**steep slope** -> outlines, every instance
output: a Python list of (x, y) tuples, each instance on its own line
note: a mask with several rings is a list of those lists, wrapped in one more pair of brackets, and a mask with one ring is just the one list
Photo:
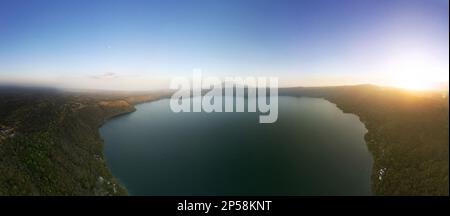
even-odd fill
[(369, 131), (365, 138), (370, 151), (374, 158), (374, 164), (372, 177), (373, 191), (378, 195), (449, 195), (449, 181), (448, 177), (449, 171), (449, 115), (448, 96), (437, 94), (419, 94), (391, 88), (385, 88), (369, 85), (360, 86), (325, 87), (309, 88), (292, 88), (279, 90), (281, 95), (316, 97), (324, 98), (334, 103), (344, 111), (358, 115)]

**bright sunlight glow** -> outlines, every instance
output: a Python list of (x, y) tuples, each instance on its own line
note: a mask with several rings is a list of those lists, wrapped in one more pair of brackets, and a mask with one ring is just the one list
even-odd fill
[(442, 65), (442, 63), (438, 62), (433, 58), (423, 53), (411, 52), (409, 53), (403, 53), (391, 59), (389, 65), (390, 66), (389, 71), (392, 84), (394, 86), (406, 89), (415, 90), (429, 90), (437, 88), (437, 84), (441, 82), (448, 81), (448, 66)]

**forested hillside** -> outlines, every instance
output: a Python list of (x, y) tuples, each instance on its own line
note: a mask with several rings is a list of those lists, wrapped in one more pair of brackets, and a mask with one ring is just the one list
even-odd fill
[(385, 88), (369, 85), (359, 86), (325, 87), (309, 88), (292, 88), (279, 90), (281, 95), (320, 97), (324, 98), (334, 103), (345, 112), (357, 114), (368, 130), (365, 139), (374, 159), (374, 164), (372, 176), (373, 191), (378, 195), (449, 195), (449, 189), (449, 127), (449, 106), (448, 93), (441, 94), (433, 93), (420, 93), (390, 88)]

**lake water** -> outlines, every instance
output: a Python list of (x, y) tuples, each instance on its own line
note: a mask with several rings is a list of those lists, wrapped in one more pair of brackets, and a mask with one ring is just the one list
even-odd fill
[(136, 112), (111, 119), (99, 130), (105, 142), (105, 152), (107, 163), (113, 174), (128, 190), (131, 195), (371, 195), (371, 175), (372, 159), (364, 140), (364, 134), (368, 131), (354, 114), (345, 114), (333, 104), (323, 99), (313, 98), (279, 97), (279, 113), (278, 122), (271, 124), (258, 124), (259, 113), (173, 113), (170, 109), (168, 99), (137, 105)]

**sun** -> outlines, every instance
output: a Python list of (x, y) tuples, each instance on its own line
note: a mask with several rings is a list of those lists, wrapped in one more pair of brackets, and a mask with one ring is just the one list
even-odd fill
[(407, 72), (404, 72), (398, 75), (395, 79), (393, 83), (394, 86), (410, 90), (428, 90), (432, 89), (436, 87), (434, 82), (426, 77), (425, 74), (419, 73), (415, 73), (411, 71)]
[(424, 53), (405, 53), (392, 59), (390, 63), (390, 71), (391, 83), (393, 86), (410, 90), (431, 90), (437, 88), (437, 83), (441, 82), (448, 79), (448, 75), (439, 63), (434, 59)]

